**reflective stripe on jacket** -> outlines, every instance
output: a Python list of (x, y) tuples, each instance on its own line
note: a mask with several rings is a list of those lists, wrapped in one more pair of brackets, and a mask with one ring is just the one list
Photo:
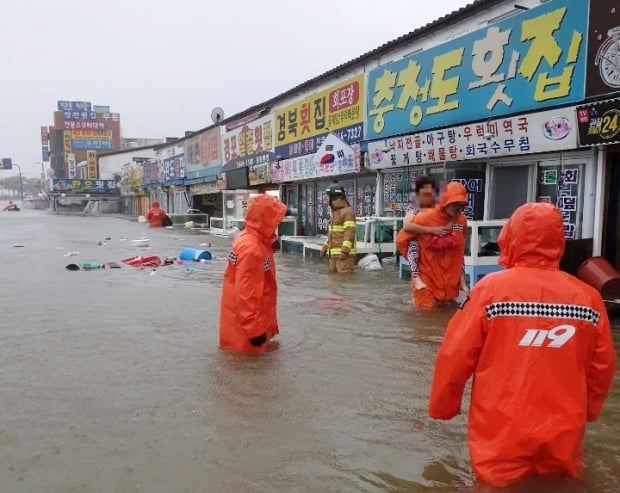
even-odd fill
[(286, 213), (286, 206), (276, 199), (267, 195), (260, 194), (252, 199), (245, 220), (245, 228), (232, 243), (232, 248), (224, 274), (221, 300), (219, 342), (221, 348), (252, 353), (260, 353), (266, 351), (267, 343), (258, 348), (251, 345), (250, 339), (265, 334), (268, 340), (279, 332), (277, 317), (277, 291), (276, 272), (272, 246), (275, 239), (274, 231)]
[(429, 406), (430, 417), (448, 420), (459, 413), (466, 381), (473, 375), (469, 414), (468, 439), (473, 469), (480, 479), (495, 486), (505, 486), (533, 474), (560, 474), (575, 477), (582, 473), (582, 443), (586, 422), (597, 420), (615, 375), (616, 356), (608, 319), (601, 296), (595, 289), (558, 268), (565, 244), (562, 215), (550, 204), (538, 203), (521, 206), (504, 227), (498, 240), (501, 251), (500, 263), (507, 270), (487, 275), (473, 287), (469, 299), (450, 321), (437, 358)]
[(357, 255), (356, 244), (356, 223), (355, 216), (351, 208), (351, 206), (333, 210), (328, 230), (327, 238), (325, 244), (328, 248), (328, 256), (337, 256), (344, 252), (349, 255)]

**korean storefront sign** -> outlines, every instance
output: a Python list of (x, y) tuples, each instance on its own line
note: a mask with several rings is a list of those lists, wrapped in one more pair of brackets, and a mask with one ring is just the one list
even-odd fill
[(238, 168), (270, 163), (275, 160), (273, 134), (273, 114), (265, 117), (246, 123), (225, 133), (223, 140), (223, 146), (224, 162), (223, 171), (226, 171)]
[(360, 75), (307, 97), (275, 112), (274, 128), (275, 154), (280, 158), (290, 158), (315, 153), (322, 143), (322, 139), (329, 131), (333, 132), (341, 139), (350, 144), (363, 140), (364, 103), (363, 94), (364, 76)]
[(71, 143), (73, 149), (85, 149), (108, 150), (114, 150), (114, 144), (112, 130), (77, 129), (73, 129), (71, 133), (72, 142)]
[[(360, 171), (360, 144), (347, 145), (340, 140), (340, 144), (330, 145), (326, 137), (327, 145), (322, 145), (316, 154), (278, 161), (271, 164), (271, 183), (278, 183), (333, 176), (354, 173)], [(338, 141), (338, 137), (332, 136)]]
[[(163, 166), (162, 164), (160, 173), (160, 162), (156, 160), (148, 161), (136, 166), (137, 167), (142, 168), (142, 184), (147, 185), (161, 183), (164, 181), (163, 172)], [(141, 186), (139, 185), (134, 185), (129, 179), (132, 186)]]
[(96, 151), (92, 150), (87, 150), (87, 176), (89, 180), (93, 180), (97, 178), (97, 155)]
[(180, 154), (163, 159), (161, 163), (161, 166), (163, 170), (163, 181), (165, 182), (183, 179), (185, 177), (185, 173), (184, 154)]
[(221, 170), (221, 155), (219, 147), (219, 135), (220, 129), (218, 127), (206, 131), (198, 135), (185, 140), (184, 144), (185, 164), (185, 177), (189, 179), (194, 179), (203, 177), (216, 179), (214, 178)]
[(418, 133), (412, 135), (371, 142), (368, 146), (370, 169), (382, 169), (452, 161), (479, 159), (490, 159), (506, 156), (571, 149), (577, 147), (577, 127), (574, 107), (570, 107), (525, 115), (493, 120), (486, 122)]
[(113, 180), (89, 180), (67, 179), (52, 179), (52, 189), (54, 192), (75, 193), (118, 193), (118, 189), (116, 187), (116, 182)]
[[(91, 109), (91, 103), (83, 102), (71, 102), (67, 101), (63, 102), (59, 101), (58, 110), (62, 112), (64, 120), (68, 121), (89, 120), (96, 120), (100, 118), (105, 120), (120, 121), (120, 113), (109, 113), (109, 106), (96, 106)], [(101, 109), (107, 109), (107, 111), (101, 111)]]
[(64, 121), (64, 129), (67, 130), (83, 129), (102, 130), (106, 130), (106, 122), (102, 121)]
[(70, 121), (92, 121), (100, 119), (106, 120), (110, 120), (114, 122), (120, 122), (120, 113), (98, 113), (94, 111), (62, 111), (65, 122)]
[(72, 149), (72, 139), (71, 132), (66, 130), (63, 134), (63, 147), (65, 158), (65, 162), (66, 162), (68, 158), (68, 154), (71, 153)]
[(57, 101), (57, 107), (58, 111), (67, 112), (65, 111), (74, 112), (91, 112), (91, 103), (83, 101)]
[(586, 84), (586, 96), (590, 97), (612, 93), (620, 90), (620, 3), (616, 0), (590, 0), (589, 36), (588, 41), (588, 60)]
[(213, 193), (217, 193), (226, 188), (223, 186), (218, 187), (215, 183), (200, 183), (198, 184), (190, 185), (189, 189), (190, 195), (201, 195)]
[(474, 121), (548, 106), (580, 101), (584, 95), (586, 31), (588, 15), (588, 1), (557, 0), (523, 12), (491, 26), (406, 58), (375, 69), (369, 73), (367, 98), (368, 120), (367, 138), (373, 139), (451, 125), (457, 122)]
[(620, 143), (620, 99), (616, 99), (577, 107), (577, 117), (579, 129), (579, 141), (581, 146), (587, 146), (607, 144)]

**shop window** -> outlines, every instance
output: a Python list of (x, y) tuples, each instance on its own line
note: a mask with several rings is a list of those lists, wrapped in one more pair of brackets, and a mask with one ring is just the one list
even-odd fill
[(464, 211), (464, 213), (468, 220), (483, 220), (484, 216), (486, 175), (486, 163), (451, 163), (446, 167), (445, 178), (446, 183), (455, 181), (460, 183), (467, 189), (468, 205)]
[(382, 198), (383, 210), (383, 215), (403, 217), (410, 202), (410, 192), (413, 187), (416, 177), (423, 172), (421, 168), (419, 169), (408, 168), (387, 172), (383, 174), (383, 194)]
[(183, 213), (187, 210), (188, 206), (186, 198), (185, 192), (173, 192), (173, 203), (174, 201), (173, 211), (176, 213)]
[(508, 219), (518, 207), (531, 200), (532, 180), (533, 166), (527, 165), (515, 165), (511, 166), (493, 166), (492, 173), (490, 199), (489, 219)]
[(567, 240), (581, 239), (582, 234), (585, 170), (585, 164), (572, 164), (562, 165), (557, 161), (552, 162), (540, 162), (538, 168), (536, 201), (555, 204), (562, 214), (564, 221), (564, 232)]
[(292, 186), (288, 186), (286, 190), (286, 203), (288, 207), (287, 215), (297, 215), (298, 211), (298, 192), (297, 185)]
[[(483, 220), (484, 216), (486, 180), (486, 163), (447, 163), (446, 166), (429, 166), (420, 169), (415, 172), (416, 176), (423, 174), (428, 176), (434, 179), (442, 191), (448, 183), (456, 181), (464, 185), (467, 190), (468, 198), (468, 207), (463, 211), (468, 220)], [(413, 190), (416, 177), (410, 176), (410, 189)]]
[(355, 212), (357, 217), (374, 216), (375, 214), (376, 177), (375, 175), (367, 176), (356, 178), (356, 189)]

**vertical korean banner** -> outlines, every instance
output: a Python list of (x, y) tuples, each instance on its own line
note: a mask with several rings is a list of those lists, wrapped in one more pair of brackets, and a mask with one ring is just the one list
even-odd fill
[(93, 150), (89, 150), (87, 153), (87, 176), (89, 180), (97, 179), (98, 175), (97, 164), (97, 152)]
[(369, 73), (367, 97), (368, 123), (367, 135), (369, 139), (379, 139), (395, 135), (451, 125), (580, 101), (584, 95), (588, 1), (555, 0), (513, 16), (488, 27), (411, 56), (377, 68)]
[(41, 145), (46, 147), (49, 143), (49, 136), (48, 127), (46, 126), (41, 126)]
[(280, 159), (289, 158), (315, 153), (319, 148), (328, 132), (332, 132), (339, 138), (349, 144), (360, 142), (363, 138), (364, 112), (364, 75), (362, 74), (280, 109), (275, 112), (274, 130), (275, 152)]
[(63, 134), (64, 158), (64, 163), (66, 163), (67, 168), (67, 175), (70, 179), (75, 177), (75, 169), (72, 176), (69, 163), (69, 157), (72, 153), (72, 148), (71, 144), (72, 140), (72, 136), (70, 131), (64, 131)]
[[(41, 146), (42, 144), (41, 150), (42, 154), (41, 154), (43, 162), (49, 162), (50, 157), (49, 154), (49, 143), (50, 145), (49, 137), (50, 133), (49, 132), (48, 126), (41, 126)], [(42, 175), (42, 180), (44, 180), (46, 176)]]
[(77, 174), (77, 169), (76, 158), (74, 153), (69, 153), (67, 154), (67, 158), (68, 174), (69, 178), (76, 178)]
[(581, 238), (583, 218), (584, 184), (585, 164), (577, 164), (567, 167), (560, 165), (542, 165), (538, 167), (537, 201), (551, 203), (557, 206), (563, 217), (565, 238), (569, 240)]
[(588, 67), (586, 83), (586, 96), (590, 97), (608, 94), (613, 92), (620, 91), (620, 3), (616, 0), (590, 0), (589, 34), (588, 43)]

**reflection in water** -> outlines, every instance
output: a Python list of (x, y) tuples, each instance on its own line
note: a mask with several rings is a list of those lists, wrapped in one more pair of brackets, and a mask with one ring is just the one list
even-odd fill
[[(378, 272), (358, 272), (349, 276), (328, 276), (325, 263), (277, 253), (280, 334), (266, 354), (258, 358), (218, 351), (217, 340), (221, 278), (228, 253), (228, 240), (209, 236), (215, 260), (205, 263), (175, 264), (153, 270), (129, 268), (66, 272), (64, 252), (79, 250), (77, 260), (116, 261), (138, 254), (176, 257), (184, 246), (198, 247), (206, 237), (184, 231), (148, 230), (151, 248), (139, 250), (119, 237), (140, 238), (145, 226), (117, 218), (65, 217), (22, 211), (10, 217), (0, 215), (0, 245), (5, 283), (1, 328), (0, 386), (3, 390), (0, 420), (0, 491), (134, 491), (165, 492), (173, 491), (306, 492), (417, 492), (434, 491), (485, 492), (500, 491), (475, 482), (470, 469), (466, 441), (466, 415), (447, 422), (429, 420), (426, 409), (435, 356), (453, 307), (433, 312), (413, 312), (408, 283), (398, 279), (394, 265)], [(600, 421), (589, 426), (585, 449), (587, 473), (583, 480), (537, 479), (501, 492), (603, 492), (620, 490), (620, 392), (616, 384)], [(101, 247), (96, 244), (109, 235), (113, 239)]]

